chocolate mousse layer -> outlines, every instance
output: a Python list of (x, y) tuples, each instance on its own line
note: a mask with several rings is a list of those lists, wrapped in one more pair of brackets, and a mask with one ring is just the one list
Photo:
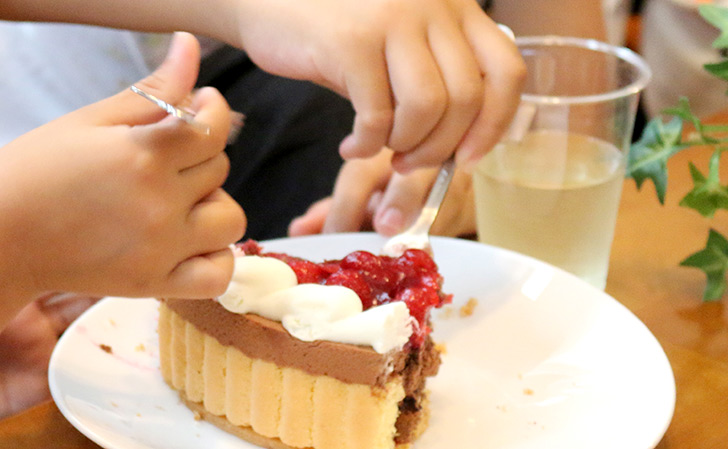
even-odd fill
[(280, 323), (254, 314), (236, 314), (228, 311), (214, 300), (163, 300), (169, 308), (203, 332), (215, 338), (224, 346), (233, 346), (249, 357), (269, 361), (279, 366), (297, 368), (310, 374), (328, 376), (344, 382), (377, 386), (382, 386), (393, 376), (403, 376), (406, 395), (411, 395), (421, 389), (427, 376), (435, 375), (440, 364), (439, 354), (429, 338), (419, 349), (394, 351), (381, 355), (369, 347), (325, 341), (304, 342), (290, 335)]

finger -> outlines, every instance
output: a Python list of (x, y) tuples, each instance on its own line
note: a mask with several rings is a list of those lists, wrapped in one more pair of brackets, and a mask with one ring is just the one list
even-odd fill
[[(140, 89), (173, 105), (180, 103), (188, 96), (195, 84), (198, 73), (200, 57), (200, 51), (199, 44), (194, 36), (188, 33), (175, 33), (165, 60), (151, 75), (135, 84)], [(88, 107), (90, 112), (99, 125), (137, 125), (154, 123), (166, 117), (166, 112), (156, 105), (127, 88), (119, 94)]]
[(201, 299), (219, 297), (227, 288), (232, 277), (234, 265), (234, 258), (231, 248), (227, 247), (221, 250), (201, 255), (197, 255), (185, 260), (175, 267), (168, 275), (163, 289), (168, 293), (163, 297), (174, 298)]
[(448, 99), (445, 85), (431, 51), (425, 31), (413, 26), (401, 26), (393, 32), (392, 38), (388, 39), (386, 51), (390, 77), (396, 103), (393, 126), (388, 145), (395, 153), (407, 153), (424, 140), (440, 120), (445, 110)]
[(287, 231), (289, 236), (299, 236), (317, 234), (322, 233), (325, 221), (331, 209), (333, 197), (327, 197), (312, 204), (303, 215), (292, 220)]
[(438, 169), (420, 169), (404, 175), (397, 173), (393, 174), (374, 216), (374, 230), (383, 235), (393, 235), (402, 231), (413, 223), (422, 207), (432, 184), (438, 173)]
[(184, 246), (189, 249), (190, 255), (217, 251), (240, 240), (245, 232), (246, 218), (240, 205), (231, 197), (220, 188), (193, 207), (189, 214), (187, 222), (191, 228)]
[[(484, 73), (485, 83), (483, 107), (464, 138), (455, 156), (459, 167), (470, 169), (488, 151), (495, 145), (510, 123), (520, 101), (520, 96), (526, 75), (526, 70), (517, 48), (507, 35), (502, 31), (486, 16), (478, 14), (467, 16), (464, 22), (464, 28)], [(488, 44), (496, 41), (501, 43), (498, 45)]]
[(369, 229), (373, 229), (373, 218), (376, 212), (379, 208), (384, 194), (384, 190), (377, 190), (372, 193), (367, 204), (366, 212), (369, 222)]
[(209, 127), (208, 137), (214, 142), (210, 148), (211, 153), (201, 153), (200, 156), (213, 156), (216, 148), (222, 151), (227, 144), (228, 139), (232, 125), (232, 116), (230, 106), (224, 97), (217, 89), (209, 87), (205, 87), (196, 91), (191, 103), (190, 108), (196, 112), (195, 120)]
[(230, 163), (227, 155), (223, 152), (219, 152), (210, 159), (180, 172), (181, 188), (187, 192), (186, 197), (190, 199), (190, 207), (211, 194), (221, 187), (228, 175), (230, 167)]
[(322, 229), (323, 233), (359, 231), (367, 219), (367, 204), (372, 193), (385, 187), (387, 182), (391, 175), (390, 161), (392, 152), (388, 150), (383, 150), (373, 158), (362, 160), (356, 160), (348, 162), (343, 166), (336, 181), (334, 189), (330, 212)]
[(60, 335), (78, 316), (99, 300), (99, 298), (71, 293), (58, 293), (38, 301), (41, 310), (47, 316), (56, 335)]
[(393, 159), (393, 167), (399, 171), (406, 171), (418, 167), (438, 165), (455, 151), (466, 132), (475, 119), (483, 104), (484, 84), (478, 63), (473, 55), (471, 47), (465, 39), (461, 29), (452, 21), (433, 23), (429, 29), (429, 44), (443, 77), (446, 88), (447, 106), (441, 119), (425, 140), (410, 151), (403, 154), (397, 154)]
[(390, 134), (393, 117), (392, 99), (384, 55), (384, 47), (367, 46), (365, 53), (352, 55), (353, 60), (348, 61), (347, 67), (356, 67), (363, 59), (369, 62), (356, 70), (347, 70), (345, 82), (347, 94), (356, 113), (352, 133), (343, 140), (339, 149), (341, 155), (344, 159), (365, 158), (373, 156), (385, 146)]
[(132, 129), (132, 134), (142, 147), (154, 149), (156, 157), (160, 157), (172, 168), (182, 171), (202, 163), (216, 156), (224, 151), (228, 132), (231, 125), (230, 118), (230, 109), (226, 101), (215, 88), (202, 88), (196, 92), (192, 99), (190, 108), (197, 111), (196, 121), (202, 123), (209, 128), (209, 133), (203, 133), (196, 128), (183, 121), (175, 119), (165, 122), (142, 126), (137, 126)]

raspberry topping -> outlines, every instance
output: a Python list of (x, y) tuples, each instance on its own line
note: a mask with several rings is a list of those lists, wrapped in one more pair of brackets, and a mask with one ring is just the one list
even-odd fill
[(417, 324), (410, 339), (410, 344), (414, 347), (419, 347), (431, 330), (429, 326), (430, 312), (433, 307), (438, 308), (452, 300), (452, 296), (441, 293), (442, 279), (433, 260), (426, 252), (416, 249), (408, 249), (401, 257), (378, 256), (366, 251), (355, 251), (340, 260), (329, 260), (322, 263), (316, 263), (281, 253), (264, 253), (256, 242), (250, 240), (238, 246), (245, 254), (274, 257), (287, 263), (294, 270), (299, 283), (314, 283), (326, 285), (339, 285), (347, 287), (357, 293), (365, 310), (377, 305), (398, 301), (404, 301)]

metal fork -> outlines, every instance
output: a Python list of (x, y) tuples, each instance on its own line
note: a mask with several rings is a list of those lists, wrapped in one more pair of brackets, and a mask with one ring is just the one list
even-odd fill
[[(131, 85), (130, 90), (155, 104), (170, 115), (186, 122), (204, 134), (210, 134), (210, 126), (195, 119), (195, 113), (191, 111), (173, 105), (141, 89), (134, 85)], [(230, 111), (231, 126), (227, 138), (227, 144), (233, 143), (237, 137), (244, 123), (245, 115), (235, 111)]]
[(413, 248), (425, 250), (432, 255), (432, 250), (430, 242), (429, 233), (431, 227), (438, 214), (441, 205), (449, 186), (455, 171), (455, 162), (453, 156), (443, 163), (428, 196), (425, 204), (416, 221), (407, 229), (401, 233), (390, 238), (385, 244), (382, 249), (382, 254), (393, 257), (400, 256), (406, 249)]
[[(401, 255), (408, 248), (423, 249), (432, 255), (432, 250), (429, 237), (429, 231), (438, 213), (455, 171), (454, 157), (452, 156), (443, 163), (425, 204), (419, 216), (412, 226), (403, 232), (394, 236), (387, 241), (382, 249), (382, 254), (394, 257)], [(512, 40), (516, 40), (513, 31), (505, 25), (499, 24), (500, 29)]]

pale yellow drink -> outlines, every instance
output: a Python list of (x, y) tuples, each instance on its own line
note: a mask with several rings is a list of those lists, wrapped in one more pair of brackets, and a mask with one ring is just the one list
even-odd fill
[(526, 135), (519, 143), (510, 142), (500, 144), (479, 163), (473, 175), (476, 203), (479, 241), (526, 254), (560, 267), (603, 289), (605, 285), (609, 256), (624, 173), (624, 158), (621, 152), (611, 144), (591, 137), (556, 131), (537, 131)]

